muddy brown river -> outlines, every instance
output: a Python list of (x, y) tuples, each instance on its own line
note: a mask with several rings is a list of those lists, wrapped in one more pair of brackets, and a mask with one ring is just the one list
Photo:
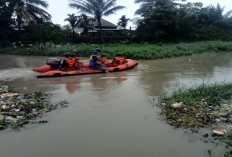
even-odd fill
[[(34, 91), (42, 91), (48, 93), (53, 93), (52, 101), (57, 102), (61, 100), (66, 100), (70, 103), (67, 108), (55, 110), (47, 114), (42, 118), (49, 121), (45, 124), (30, 124), (17, 130), (9, 129), (0, 131), (0, 157), (111, 157), (198, 157), (217, 156), (222, 156), (226, 150), (223, 144), (217, 144), (201, 140), (201, 134), (186, 134), (184, 129), (175, 129), (160, 118), (159, 114), (161, 110), (156, 105), (157, 99), (160, 94), (164, 92), (170, 93), (175, 89), (192, 86), (204, 83), (227, 82), (232, 82), (232, 54), (216, 53), (214, 54), (203, 54), (191, 56), (168, 59), (154, 60), (139, 60), (139, 65), (132, 70), (114, 73), (50, 78), (36, 78), (37, 73), (32, 71), (36, 67), (44, 65), (46, 61), (47, 57), (4, 55), (0, 55), (0, 82), (17, 88), (24, 93), (30, 93)], [(87, 61), (87, 57), (81, 60)]]

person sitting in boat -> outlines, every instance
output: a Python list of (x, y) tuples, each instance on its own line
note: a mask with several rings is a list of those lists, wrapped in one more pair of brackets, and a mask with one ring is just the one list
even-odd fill
[(77, 50), (73, 50), (72, 53), (72, 55), (75, 61), (75, 68), (79, 69), (80, 68), (83, 66), (83, 63), (79, 61), (79, 56), (78, 58)]
[(124, 64), (128, 62), (122, 55), (121, 53), (116, 53), (116, 56), (113, 60), (111, 64), (112, 66), (116, 66)]
[(96, 48), (98, 49), (94, 50), (99, 52), (98, 56), (100, 60), (101, 64), (105, 64), (106, 60), (106, 57), (104, 57), (99, 53), (101, 53), (101, 49), (100, 48)]
[(74, 57), (74, 59), (76, 59), (77, 62), (79, 59), (78, 55), (77, 54), (77, 50), (73, 50), (72, 53), (72, 54)]
[(69, 53), (65, 53), (65, 59), (64, 59), (61, 67), (65, 69), (63, 70), (71, 70), (78, 69), (80, 64), (79, 63), (78, 59), (79, 59), (76, 53), (71, 53), (71, 54)]
[(101, 63), (101, 56), (99, 51), (93, 51), (93, 53), (90, 57), (89, 64), (89, 68), (94, 69), (103, 70), (101, 71), (108, 72), (108, 70), (105, 65)]
[(61, 68), (62, 68), (66, 67), (68, 63), (66, 63), (66, 59), (70, 57), (70, 53), (68, 52), (66, 53), (64, 53), (65, 58), (62, 60), (61, 64)]

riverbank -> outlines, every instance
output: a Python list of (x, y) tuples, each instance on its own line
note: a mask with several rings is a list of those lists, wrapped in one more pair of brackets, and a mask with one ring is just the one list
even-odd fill
[(104, 44), (100, 45), (94, 44), (75, 44), (56, 45), (51, 43), (32, 45), (21, 45), (19, 46), (13, 45), (13, 47), (7, 49), (1, 52), (2, 53), (10, 54), (25, 55), (33, 55), (56, 56), (62, 56), (66, 52), (70, 52), (74, 50), (78, 51), (79, 56), (84, 57), (88, 57), (92, 54), (90, 53), (97, 48), (102, 48), (102, 55), (108, 58), (113, 58), (116, 52), (121, 52), (126, 58), (137, 59), (147, 60), (152, 59), (171, 58), (173, 57), (184, 56), (202, 53), (213, 53), (232, 52), (232, 42), (218, 41), (206, 41), (204, 42), (183, 43), (171, 44)]
[[(232, 120), (232, 84), (227, 83), (225, 84), (217, 84), (207, 85), (203, 84), (197, 87), (186, 89), (180, 89), (174, 92), (171, 96), (167, 96), (163, 95), (160, 100), (160, 106), (162, 109), (162, 114), (167, 123), (175, 127), (179, 128), (183, 128), (191, 130), (191, 132), (198, 132), (198, 129), (201, 128), (206, 127), (206, 128), (210, 127), (212, 132), (211, 136), (217, 136), (216, 140), (219, 139), (227, 144), (229, 149), (232, 150), (232, 132), (231, 128)], [(204, 137), (208, 137), (208, 134), (205, 134)], [(229, 152), (227, 155), (231, 155)]]
[(51, 104), (48, 100), (48, 96), (47, 94), (43, 94), (39, 92), (35, 92), (31, 94), (21, 94), (12, 89), (7, 86), (0, 86), (0, 130), (6, 129), (10, 127), (16, 129), (14, 128), (19, 128), (26, 124), (33, 123), (47, 123), (47, 120), (41, 120), (43, 119), (38, 120), (38, 118), (43, 118), (44, 114), (53, 110), (59, 107), (65, 107), (67, 103), (66, 101), (60, 102), (55, 104)]

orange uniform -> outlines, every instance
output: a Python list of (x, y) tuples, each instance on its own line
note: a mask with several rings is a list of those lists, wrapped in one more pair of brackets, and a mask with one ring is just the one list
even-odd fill
[(65, 59), (65, 61), (67, 64), (69, 68), (71, 68), (75, 66), (76, 60), (77, 59), (69, 57)]
[(112, 65), (115, 66), (124, 64), (128, 62), (124, 57), (118, 56), (117, 57), (116, 56), (112, 62)]

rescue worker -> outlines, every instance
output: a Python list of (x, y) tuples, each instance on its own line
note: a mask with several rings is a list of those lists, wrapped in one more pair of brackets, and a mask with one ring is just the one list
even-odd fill
[(75, 58), (78, 62), (79, 58), (77, 54), (77, 50), (73, 50), (72, 53), (74, 57), (74, 60)]
[(98, 58), (99, 56), (101, 64), (105, 64), (106, 60), (106, 57), (102, 57), (100, 53), (101, 53), (101, 49), (100, 48), (96, 48), (98, 49), (94, 50), (99, 52)]
[(101, 71), (108, 72), (108, 70), (105, 65), (101, 63), (101, 58), (100, 60), (101, 56), (99, 51), (93, 51), (93, 53), (90, 57), (89, 64), (89, 68), (94, 69), (103, 70)]
[(69, 56), (70, 58), (70, 53), (68, 52), (66, 53), (64, 53), (65, 58), (63, 59), (61, 64), (61, 68), (63, 68), (67, 66), (66, 60)]
[(64, 68), (63, 66), (64, 70), (71, 70), (78, 69), (79, 68), (78, 64), (79, 66), (78, 62), (78, 58), (77, 60), (78, 56), (74, 53), (70, 53), (72, 54), (68, 53), (71, 55), (67, 56), (66, 57), (64, 60), (64, 64), (63, 62)]
[(113, 65), (111, 66), (115, 66), (124, 64), (128, 62), (120, 53), (116, 53), (116, 56), (113, 60), (111, 64)]

